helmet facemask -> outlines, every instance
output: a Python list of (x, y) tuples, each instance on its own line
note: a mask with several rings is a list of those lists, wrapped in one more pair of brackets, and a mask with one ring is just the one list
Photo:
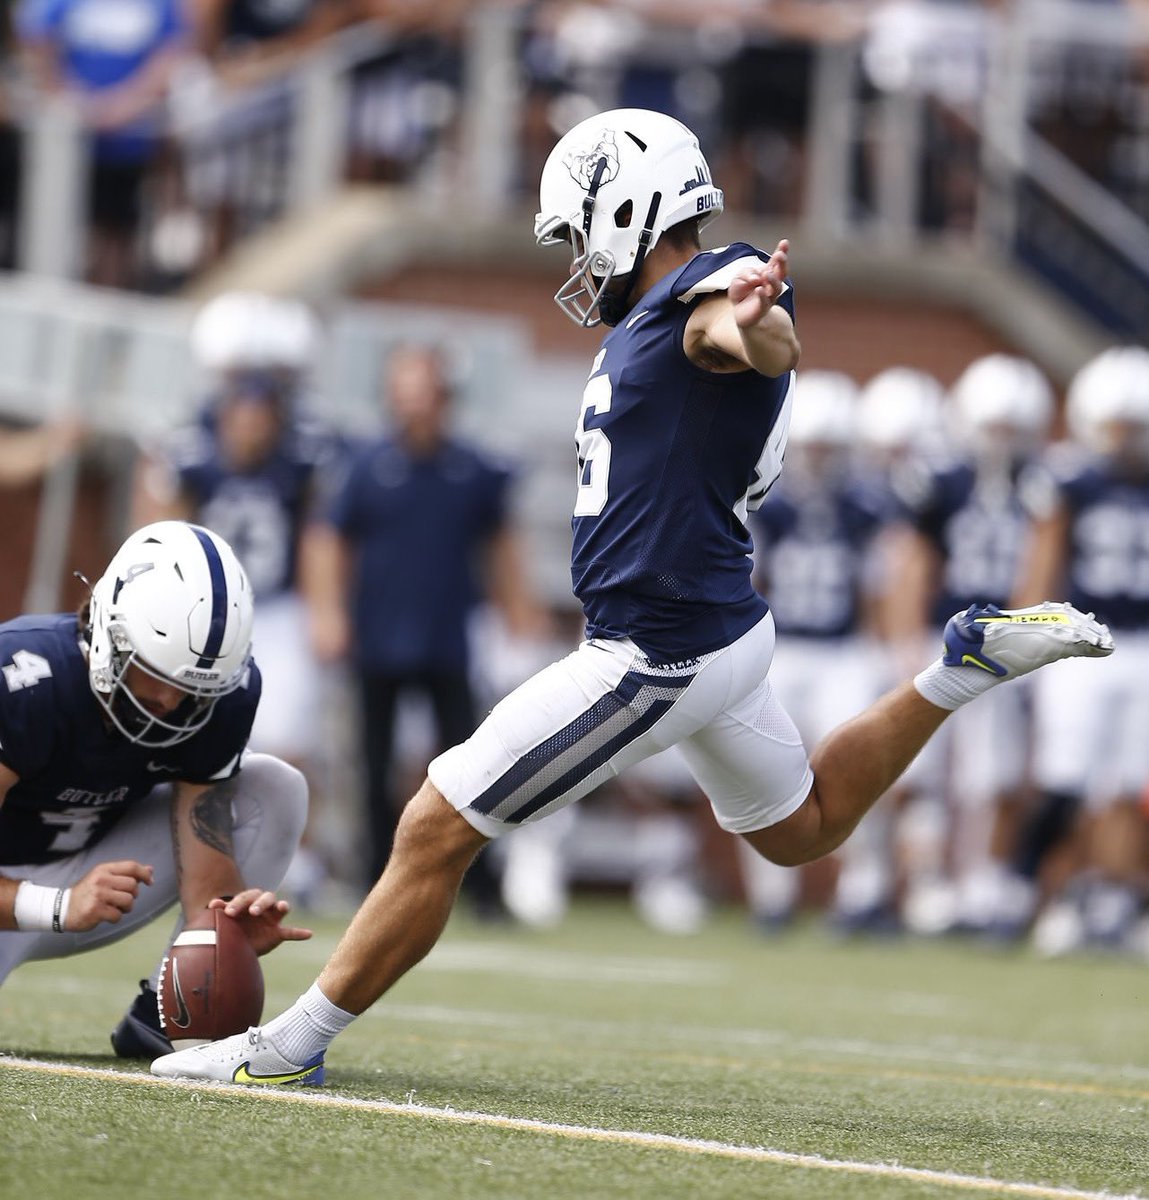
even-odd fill
[(186, 693), (186, 699), (173, 711), (162, 716), (147, 709), (134, 694), (126, 678), (129, 668), (134, 667), (143, 674), (169, 686), (173, 682), (151, 668), (133, 652), (129, 650), (114, 652), (110, 691), (95, 690), (95, 694), (109, 719), (118, 731), (131, 742), (153, 748), (166, 748), (187, 740), (206, 726), (211, 717), (216, 698)]

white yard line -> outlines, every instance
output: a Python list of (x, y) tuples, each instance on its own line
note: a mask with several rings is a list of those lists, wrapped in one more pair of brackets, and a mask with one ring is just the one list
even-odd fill
[[(1045, 1200), (1145, 1200), (1142, 1196), (1056, 1187), (891, 1164), (828, 1159), (813, 1155), (645, 1132), (567, 1125), (530, 1119), (353, 1098), (307, 1090), (243, 1089), (245, 1094), (258, 1101), (360, 1111), (509, 1130), (571, 1140), (633, 1146), (641, 1148), (756, 1162), (806, 1170), (914, 1181), (968, 1191)], [(131, 1084), (194, 1090), (208, 1089), (238, 1095), (238, 1090), (228, 1085), (161, 1080), (141, 1073), (2, 1057), (0, 1068), (59, 1076), (92, 1078)]]

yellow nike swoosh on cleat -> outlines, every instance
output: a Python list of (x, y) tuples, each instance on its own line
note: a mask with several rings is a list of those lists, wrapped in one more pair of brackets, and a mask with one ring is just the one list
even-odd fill
[(1068, 615), (1064, 613), (1038, 613), (1036, 614), (1020, 614), (1012, 616), (986, 617), (976, 617), (973, 622), (977, 624), (1002, 623), (1014, 623), (1019, 624), (1032, 623), (1070, 624)]
[(244, 1063), (236, 1069), (232, 1077), (233, 1082), (242, 1083), (275, 1085), (296, 1082), (313, 1074), (318, 1070), (318, 1066), (314, 1065), (297, 1071), (272, 1075), (252, 1075), (248, 1070), (248, 1064)]
[(975, 666), (987, 671), (992, 674), (998, 674), (992, 668), (972, 655), (965, 653), (962, 657), (962, 665), (970, 665)]

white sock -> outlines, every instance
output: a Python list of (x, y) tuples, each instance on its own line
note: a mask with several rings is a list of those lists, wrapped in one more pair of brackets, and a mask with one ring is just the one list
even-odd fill
[(915, 687), (926, 700), (942, 709), (953, 711), (981, 695), (995, 685), (1003, 681), (1001, 677), (983, 669), (967, 666), (947, 666), (940, 657), (917, 675), (913, 681)]
[(263, 1026), (262, 1034), (284, 1058), (299, 1065), (324, 1052), (333, 1039), (355, 1019), (355, 1015), (347, 1012), (331, 1003), (315, 983), (286, 1011)]

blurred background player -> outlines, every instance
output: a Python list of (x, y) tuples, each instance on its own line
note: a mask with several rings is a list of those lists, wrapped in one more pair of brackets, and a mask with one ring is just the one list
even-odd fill
[[(920, 456), (895, 472), (895, 485), (905, 522), (895, 569), (898, 587), (890, 589), (891, 622), (912, 642), (927, 644), (940, 614), (963, 609), (971, 604), (1007, 606), (1016, 584), (1030, 521), (1019, 494), (1020, 481), (1044, 446), (1053, 416), (1053, 391), (1035, 364), (1013, 356), (994, 354), (970, 363), (951, 390), (948, 413), (951, 438), (947, 455)], [(946, 847), (943, 860), (917, 875), (903, 905), (906, 921), (916, 932), (937, 933), (958, 924), (971, 929), (986, 929), (1010, 903), (1003, 865), (1012, 845), (1012, 819), (1029, 771), (1029, 686), (1011, 690), (999, 689), (986, 704), (957, 714), (937, 743), (946, 761)]]
[[(464, 741), (477, 725), (467, 624), (477, 602), (485, 596), (501, 611), (510, 632), (531, 634), (540, 628), (540, 619), (526, 581), (518, 538), (509, 513), (510, 469), (451, 432), (453, 389), (447, 360), (437, 348), (409, 344), (393, 350), (387, 362), (382, 400), (391, 424), (389, 433), (357, 450), (323, 517), (307, 532), (306, 583), (314, 648), (323, 663), (350, 658), (357, 678), (367, 795), (368, 860), (363, 864), (365, 881), (377, 878), (389, 858), (400, 807), (396, 797), (394, 734), (400, 698), (411, 693), (427, 699), (432, 711), (437, 748)], [(466, 886), (477, 913), (493, 916), (500, 912), (498, 886), (486, 854), (469, 871)]]
[[(876, 698), (872, 658), (862, 633), (872, 622), (871, 551), (885, 518), (885, 496), (872, 483), (860, 478), (851, 461), (857, 432), (857, 385), (842, 372), (810, 370), (798, 373), (784, 472), (750, 522), (755, 538), (755, 585), (769, 599), (779, 637), (770, 670), (771, 686), (796, 724), (806, 747), (813, 747), (834, 728), (863, 710)], [(788, 922), (799, 898), (799, 871), (774, 865), (739, 843), (747, 899), (755, 920), (767, 930)], [(855, 896), (839, 890), (836, 915), (853, 923), (873, 908), (873, 888)], [(853, 836), (865, 839), (872, 814), (868, 815)]]
[[(212, 391), (192, 421), (146, 458), (139, 476), (137, 520), (189, 519), (220, 534), (234, 549), (249, 578), (257, 601), (253, 639), (266, 685), (251, 737), (253, 748), (285, 759), (314, 780), (319, 777), (323, 732), (320, 671), (310, 649), (305, 606), (298, 589), (301, 535), (322, 490), (322, 478), (338, 461), (338, 442), (307, 411), (305, 392), (319, 336), (315, 320), (303, 304), (254, 293), (225, 293), (202, 307), (190, 332), (195, 357), (211, 381)], [(308, 904), (323, 880), (326, 844), (315, 821), (307, 845), (293, 868), (290, 886)]]
[[(855, 469), (883, 515), (883, 526), (873, 534), (868, 567), (869, 610), (864, 632), (877, 690), (890, 686), (900, 675), (919, 669), (935, 652), (935, 644), (924, 645), (916, 627), (908, 636), (893, 618), (888, 601), (899, 584), (900, 543), (904, 533), (896, 490), (898, 477), (925, 456), (938, 455), (945, 443), (945, 392), (939, 380), (928, 372), (899, 364), (879, 371), (863, 385), (857, 401)], [(935, 737), (914, 759), (890, 793), (869, 811), (856, 833), (839, 851), (834, 905), (835, 925), (842, 932), (893, 932), (900, 924), (899, 903), (906, 879), (931, 870), (941, 851), (940, 813), (944, 786), (944, 756)]]
[[(75, 955), (127, 937), (180, 901), (181, 921), (224, 895), (260, 954), (310, 933), (281, 924), (288, 906), (272, 893), (284, 875), (306, 820), (307, 788), (301, 775), (273, 757), (243, 754), (260, 694), (261, 676), (251, 657), (252, 594), (241, 568), (227, 544), (207, 531), (178, 521), (148, 525), (126, 539), (78, 614), (26, 616), (0, 625), (0, 980), (26, 961)], [(120, 1057), (152, 1057), (171, 1048), (160, 1024), (155, 993), (159, 964), (111, 1038)]]
[(1139, 804), (1149, 776), (1149, 449), (1149, 349), (1127, 345), (1102, 352), (1075, 376), (1068, 392), (1067, 417), (1073, 445), (1051, 450), (1042, 483), (1026, 490), (1036, 521), (1017, 597), (1029, 596), (1049, 585), (1108, 622), (1122, 640), (1122, 653), (1092, 676), (1061, 665), (1034, 689), (1036, 736), (1034, 770), (1039, 802), (1023, 829), (1014, 864), (1035, 897), (1041, 891), (1053, 897), (1033, 929), (1036, 948), (1047, 954), (1066, 953), (1084, 943), (1127, 946), (1145, 898), (1146, 814)]

